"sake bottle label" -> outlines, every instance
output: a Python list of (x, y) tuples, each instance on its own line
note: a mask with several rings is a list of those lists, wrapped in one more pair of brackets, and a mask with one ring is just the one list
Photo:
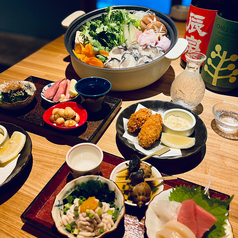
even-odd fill
[(187, 51), (180, 57), (185, 61), (186, 61), (185, 54), (188, 52), (192, 52), (197, 51), (206, 54), (206, 52), (211, 34), (217, 11), (218, 10), (213, 10), (205, 9), (197, 7), (190, 5), (190, 6), (186, 27), (185, 38), (188, 42), (188, 46)]
[(238, 26), (238, 22), (227, 20), (217, 15), (215, 20), (213, 29), (207, 51), (206, 55), (207, 59), (204, 64), (201, 75), (204, 81), (214, 87), (223, 88), (227, 88), (232, 89), (238, 87)]

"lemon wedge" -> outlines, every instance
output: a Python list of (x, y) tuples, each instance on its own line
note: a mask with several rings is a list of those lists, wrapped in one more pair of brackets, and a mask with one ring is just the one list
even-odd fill
[(0, 164), (4, 164), (9, 161), (16, 157), (23, 148), (25, 144), (26, 140), (26, 136), (22, 133), (18, 131), (14, 131), (12, 135), (0, 148)]
[(69, 93), (71, 97), (74, 97), (78, 95), (77, 91), (75, 89), (75, 84), (78, 82), (74, 79), (71, 79), (70, 84)]
[(180, 136), (178, 135), (167, 133), (162, 133), (161, 138), (161, 142), (165, 145), (171, 148), (182, 149), (186, 149), (190, 148), (195, 145), (195, 138), (193, 137)]

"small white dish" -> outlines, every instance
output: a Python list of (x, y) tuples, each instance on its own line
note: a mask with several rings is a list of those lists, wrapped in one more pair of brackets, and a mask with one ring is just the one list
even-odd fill
[[(196, 123), (196, 120), (193, 114), (188, 111), (184, 109), (180, 109), (178, 108), (174, 109), (166, 110), (162, 116), (163, 120), (163, 130), (165, 133), (169, 133), (178, 135), (183, 136), (189, 136), (194, 132), (194, 128)], [(168, 118), (172, 120), (169, 122), (168, 123)]]
[(5, 141), (9, 138), (8, 132), (6, 128), (4, 126), (0, 125), (0, 146), (2, 146)]
[[(152, 207), (153, 202), (154, 203), (158, 203), (161, 200), (169, 200), (170, 193), (172, 190), (172, 188), (162, 192), (153, 198), (153, 199), (149, 204), (145, 214), (145, 223), (146, 231), (148, 238), (152, 238), (156, 237), (156, 233), (158, 230), (158, 225), (160, 222), (158, 217), (155, 213)], [(228, 220), (226, 220), (227, 224), (227, 225), (224, 226), (225, 228), (226, 235), (223, 237), (220, 238), (233, 238), (233, 234), (232, 231), (231, 226)]]
[[(92, 175), (88, 175), (86, 176), (82, 176), (73, 180), (66, 184), (56, 197), (54, 202), (53, 207), (51, 212), (53, 220), (58, 231), (65, 236), (69, 237), (70, 238), (75, 238), (75, 236), (65, 230), (65, 226), (63, 224), (61, 220), (62, 214), (63, 216), (63, 209), (64, 205), (63, 200), (71, 193), (75, 190), (77, 185), (79, 185), (84, 182), (86, 183), (87, 181), (94, 180), (100, 181), (107, 184), (108, 184), (109, 191), (110, 190), (115, 192), (115, 201), (114, 199), (115, 204), (119, 209), (119, 215), (117, 219), (113, 225), (111, 229), (98, 236), (95, 236), (95, 238), (103, 237), (116, 230), (125, 214), (125, 204), (124, 197), (122, 193), (116, 184), (112, 181), (108, 179), (101, 176)], [(113, 234), (111, 234), (112, 236), (113, 238)]]
[(76, 178), (83, 175), (92, 175), (99, 174), (100, 172), (102, 162), (103, 158), (103, 153), (100, 147), (92, 143), (79, 143), (81, 144), (77, 144), (74, 146), (67, 152), (66, 157), (66, 162), (69, 167), (74, 178)]
[[(125, 161), (116, 166), (111, 173), (110, 178), (112, 180), (117, 184), (122, 191), (124, 190), (122, 188), (125, 183), (119, 183), (115, 182), (120, 180), (118, 179), (117, 181), (117, 175), (118, 175), (122, 174), (119, 172), (118, 174), (118, 171), (120, 171), (123, 169), (129, 167), (126, 165), (130, 162), (129, 161)], [(155, 177), (162, 177), (161, 173), (153, 166), (151, 167), (152, 171), (152, 176)], [(152, 198), (158, 194), (163, 191), (165, 185), (161, 184), (156, 192), (152, 193), (150, 200), (150, 202)], [(128, 199), (128, 195), (123, 193), (125, 197), (125, 203), (128, 205), (137, 207), (136, 206), (138, 205), (132, 201)], [(156, 181), (157, 183), (155, 184), (158, 184), (162, 182), (162, 180), (158, 180)], [(148, 202), (144, 205), (148, 205), (150, 203)], [(150, 164), (146, 162), (142, 162), (142, 163), (146, 163), (150, 165)]]

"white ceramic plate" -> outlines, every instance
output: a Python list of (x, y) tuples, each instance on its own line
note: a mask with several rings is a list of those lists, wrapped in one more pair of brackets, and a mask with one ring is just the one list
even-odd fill
[[(42, 99), (48, 102), (49, 103), (54, 104), (61, 103), (58, 101), (59, 102), (55, 102), (46, 98), (45, 99), (44, 93), (46, 90), (54, 84), (54, 82), (52, 83), (50, 83), (45, 86), (42, 90), (41, 95)], [(65, 101), (63, 102), (70, 101), (71, 101), (77, 98), (78, 96), (78, 95), (73, 98), (69, 98), (71, 99)]]
[[(157, 203), (161, 200), (169, 200), (170, 193), (172, 190), (171, 188), (160, 193), (159, 195), (155, 196), (153, 200), (149, 203), (148, 208), (145, 214), (145, 223), (146, 231), (148, 238), (155, 238), (155, 235), (158, 230), (158, 227), (159, 219), (153, 210), (151, 204), (156, 203)], [(226, 236), (220, 238), (232, 238), (233, 236), (231, 226), (228, 220), (227, 221), (227, 225), (225, 226), (226, 230)]]
[[(112, 179), (115, 183), (117, 180), (116, 176), (121, 173), (116, 174), (118, 173), (117, 172), (127, 167), (127, 165), (125, 164), (129, 163), (129, 161), (125, 161), (116, 166), (111, 173), (110, 177), (111, 181)], [(151, 167), (152, 171), (152, 176), (155, 177), (162, 177), (162, 176), (158, 170), (153, 166)], [(164, 187), (163, 185), (164, 184), (160, 185), (158, 190), (153, 194), (152, 195), (151, 199), (156, 195), (163, 191)], [(136, 206), (138, 205), (131, 201), (126, 199), (126, 195), (125, 198), (125, 202), (127, 205)], [(119, 188), (125, 183), (118, 183), (116, 184), (120, 187)], [(148, 202), (145, 204), (147, 205), (150, 203)], [(142, 162), (145, 163), (150, 164), (146, 162)], [(157, 182), (161, 182), (161, 180)]]

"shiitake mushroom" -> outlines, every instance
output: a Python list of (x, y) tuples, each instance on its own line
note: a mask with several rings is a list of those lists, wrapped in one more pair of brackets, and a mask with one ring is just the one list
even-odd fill
[(131, 182), (130, 182), (132, 186), (134, 186), (138, 184), (139, 183), (143, 182), (144, 180), (144, 170), (142, 169), (137, 170), (139, 171), (133, 172), (131, 173), (129, 177), (129, 178)]
[(140, 159), (137, 155), (133, 154), (131, 157), (130, 162), (129, 160), (128, 170), (129, 174), (133, 172), (138, 171), (138, 170), (140, 167), (140, 163), (141, 163)]
[(132, 192), (133, 200), (138, 206), (140, 208), (146, 204), (150, 199), (151, 193), (151, 188), (148, 183), (144, 182), (141, 182), (134, 187)]

